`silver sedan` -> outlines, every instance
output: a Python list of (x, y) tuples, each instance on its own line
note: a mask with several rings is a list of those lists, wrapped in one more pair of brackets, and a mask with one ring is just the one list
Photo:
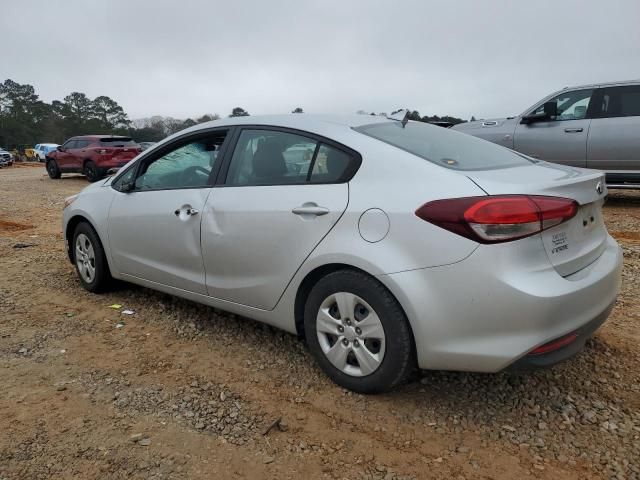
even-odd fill
[(622, 250), (606, 231), (601, 210), (607, 189), (601, 172), (542, 162), (461, 133), (397, 117), (304, 115), (231, 118), (202, 124), (173, 135), (140, 154), (114, 176), (90, 186), (65, 202), (63, 230), (71, 262), (75, 265), (82, 285), (91, 292), (104, 291), (114, 277), (262, 321), (303, 337), (321, 368), (339, 385), (364, 393), (388, 390), (407, 380), (416, 368), (494, 372), (510, 367), (553, 364), (576, 353), (607, 317), (620, 289)]

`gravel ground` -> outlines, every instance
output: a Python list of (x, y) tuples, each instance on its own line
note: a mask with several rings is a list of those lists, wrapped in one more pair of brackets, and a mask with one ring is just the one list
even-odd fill
[[(584, 478), (640, 479), (640, 356), (638, 327), (640, 320), (640, 193), (612, 192), (604, 211), (609, 230), (624, 248), (623, 291), (611, 317), (579, 356), (549, 370), (488, 375), (450, 372), (426, 372), (394, 393), (376, 396), (357, 395), (335, 386), (316, 368), (305, 347), (295, 337), (249, 320), (134, 286), (124, 286), (102, 297), (83, 291), (65, 257), (60, 227), (62, 200), (87, 184), (80, 176), (53, 181), (44, 176), (42, 168), (21, 166), (0, 171), (0, 366), (3, 394), (0, 398), (0, 478), (284, 478), (441, 479)], [(134, 315), (121, 314), (124, 308), (134, 310)], [(25, 248), (13, 248), (19, 243), (32, 245)]]

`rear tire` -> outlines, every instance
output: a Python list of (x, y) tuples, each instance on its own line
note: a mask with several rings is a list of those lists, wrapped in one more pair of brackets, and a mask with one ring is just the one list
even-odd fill
[(381, 283), (365, 273), (353, 270), (338, 270), (320, 279), (312, 289), (306, 301), (304, 316), (305, 336), (311, 352), (322, 369), (334, 382), (343, 387), (359, 393), (375, 393), (387, 391), (407, 381), (417, 366), (413, 337), (409, 323), (399, 303)]
[(96, 165), (93, 161), (89, 160), (85, 162), (83, 170), (84, 174), (88, 180), (88, 181), (92, 183), (98, 181), (101, 177), (100, 173)]
[(61, 176), (61, 172), (58, 166), (56, 161), (53, 159), (48, 159), (46, 163), (46, 169), (48, 174), (51, 179), (59, 179)]
[(105, 291), (111, 286), (113, 282), (104, 251), (99, 238), (94, 229), (87, 222), (81, 222), (76, 227), (74, 232), (72, 245), (73, 259), (80, 282), (85, 289), (93, 293), (99, 293)]

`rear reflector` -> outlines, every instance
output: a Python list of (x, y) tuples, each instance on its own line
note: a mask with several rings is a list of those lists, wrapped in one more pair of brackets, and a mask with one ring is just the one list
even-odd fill
[(452, 232), (481, 243), (496, 243), (510, 241), (530, 236), (569, 220), (576, 214), (579, 206), (577, 202), (568, 198), (521, 195), (498, 195), (500, 196), (467, 197), (432, 201), (421, 206), (415, 213), (420, 218)]
[(540, 355), (549, 353), (557, 350), (570, 344), (578, 338), (578, 336), (575, 332), (565, 336), (542, 345), (531, 351), (528, 355)]

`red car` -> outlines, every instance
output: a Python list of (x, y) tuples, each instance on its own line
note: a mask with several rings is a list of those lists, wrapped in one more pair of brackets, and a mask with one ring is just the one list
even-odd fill
[(59, 179), (62, 173), (83, 173), (91, 183), (104, 177), (109, 169), (122, 167), (142, 151), (139, 145), (129, 137), (102, 135), (86, 135), (73, 137), (53, 151), (48, 153), (46, 157), (46, 169), (51, 179)]

